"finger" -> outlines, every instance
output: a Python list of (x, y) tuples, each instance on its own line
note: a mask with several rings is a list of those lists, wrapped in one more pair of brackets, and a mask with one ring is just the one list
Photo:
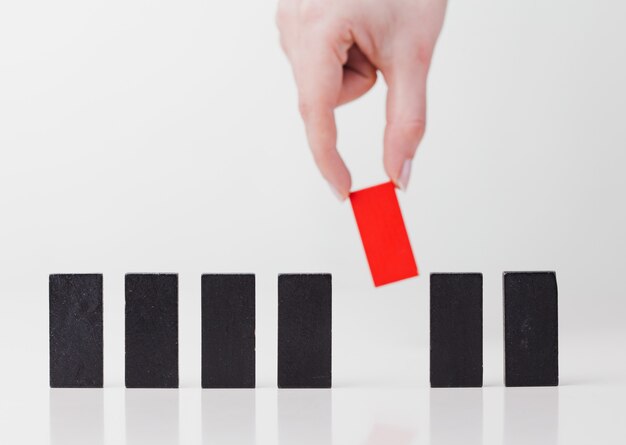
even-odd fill
[(308, 141), (316, 163), (321, 173), (340, 200), (344, 200), (349, 195), (351, 184), (350, 175), (336, 148), (337, 132), (334, 115), (334, 108), (338, 105), (341, 91), (343, 74), (342, 61), (335, 50), (330, 45), (324, 46), (317, 44), (308, 45), (304, 44), (298, 52), (302, 55), (295, 65), (296, 82), (298, 86), (300, 111), (305, 125)]
[(341, 105), (359, 98), (372, 88), (376, 81), (377, 77), (377, 69), (367, 58), (357, 46), (353, 44), (348, 53), (348, 59), (343, 68), (343, 80), (339, 100), (339, 105)]
[(426, 83), (428, 71), (428, 61), (423, 58), (416, 57), (406, 62), (396, 64), (393, 68), (383, 72), (388, 84), (387, 109), (387, 122), (384, 139), (384, 165), (389, 178), (402, 190), (407, 189), (411, 168), (411, 163), (420, 142), (424, 134), (426, 121)]
[(290, 0), (279, 0), (275, 17), (275, 23), (279, 31), (279, 43), (284, 53), (289, 57), (290, 54), (289, 49), (289, 42), (292, 41), (297, 34), (297, 11), (298, 3)]

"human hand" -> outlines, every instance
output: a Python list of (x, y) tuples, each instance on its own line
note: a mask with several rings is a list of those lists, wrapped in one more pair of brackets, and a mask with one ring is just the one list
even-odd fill
[(292, 66), (298, 90), (300, 112), (306, 127), (307, 137), (317, 166), (337, 196), (343, 201), (349, 194), (351, 186), (350, 174), (336, 148), (337, 131), (334, 116), (334, 109), (365, 94), (375, 83), (379, 69), (388, 85), (386, 112), (387, 118), (384, 139), (384, 166), (387, 174), (399, 189), (406, 189), (410, 175), (411, 163), (425, 130), (426, 114), (426, 80), (435, 44), (442, 26), (447, 0), (279, 0), (277, 22), (281, 37), (281, 44)]

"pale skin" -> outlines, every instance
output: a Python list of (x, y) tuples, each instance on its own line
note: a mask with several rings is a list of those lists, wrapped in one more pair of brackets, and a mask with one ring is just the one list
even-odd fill
[(407, 190), (412, 161), (425, 130), (426, 120), (426, 83), (434, 48), (442, 26), (447, 0), (280, 0), (277, 15), (282, 47), (291, 63), (298, 91), (300, 113), (305, 125), (308, 142), (319, 170), (340, 200), (345, 200), (351, 191), (351, 176), (337, 149), (337, 129), (333, 111), (339, 106), (359, 98), (372, 88), (380, 71), (388, 87), (383, 162), (386, 173), (399, 189)]

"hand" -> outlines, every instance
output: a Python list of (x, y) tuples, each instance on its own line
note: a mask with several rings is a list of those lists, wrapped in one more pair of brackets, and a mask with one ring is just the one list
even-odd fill
[(365, 94), (375, 83), (379, 69), (388, 85), (386, 112), (387, 118), (384, 140), (384, 167), (391, 180), (401, 189), (406, 189), (410, 175), (411, 161), (424, 134), (426, 118), (426, 81), (433, 50), (442, 26), (447, 0), (279, 0), (277, 22), (281, 36), (281, 44), (292, 66), (298, 90), (300, 112), (305, 124), (308, 141), (319, 169), (341, 201), (348, 196), (351, 186), (350, 174), (336, 149), (337, 133), (333, 109)]

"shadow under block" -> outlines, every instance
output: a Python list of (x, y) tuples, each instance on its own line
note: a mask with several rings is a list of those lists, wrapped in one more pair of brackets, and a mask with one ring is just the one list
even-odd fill
[(126, 322), (125, 382), (127, 388), (177, 388), (179, 383), (178, 368), (178, 276), (174, 274), (127, 274), (125, 280), (126, 304), (125, 310)]
[(49, 303), (50, 367), (50, 387), (55, 388), (101, 388), (103, 384), (103, 277), (99, 274), (68, 274), (64, 275), (49, 275)]
[(284, 274), (278, 276), (278, 388), (331, 388), (331, 348), (332, 278), (330, 274)]
[(389, 182), (351, 193), (350, 198), (351, 203), (368, 262), (374, 283), (376, 287), (419, 275), (418, 271), (396, 194), (395, 185)]
[(212, 274), (202, 276), (201, 286), (202, 300), (202, 388), (255, 388), (255, 276), (251, 274)]
[(483, 281), (481, 273), (433, 273), (430, 278), (430, 383), (432, 388), (463, 387), (482, 387), (483, 381)]
[(555, 272), (504, 272), (504, 317), (505, 339), (505, 386), (558, 386), (558, 296)]

